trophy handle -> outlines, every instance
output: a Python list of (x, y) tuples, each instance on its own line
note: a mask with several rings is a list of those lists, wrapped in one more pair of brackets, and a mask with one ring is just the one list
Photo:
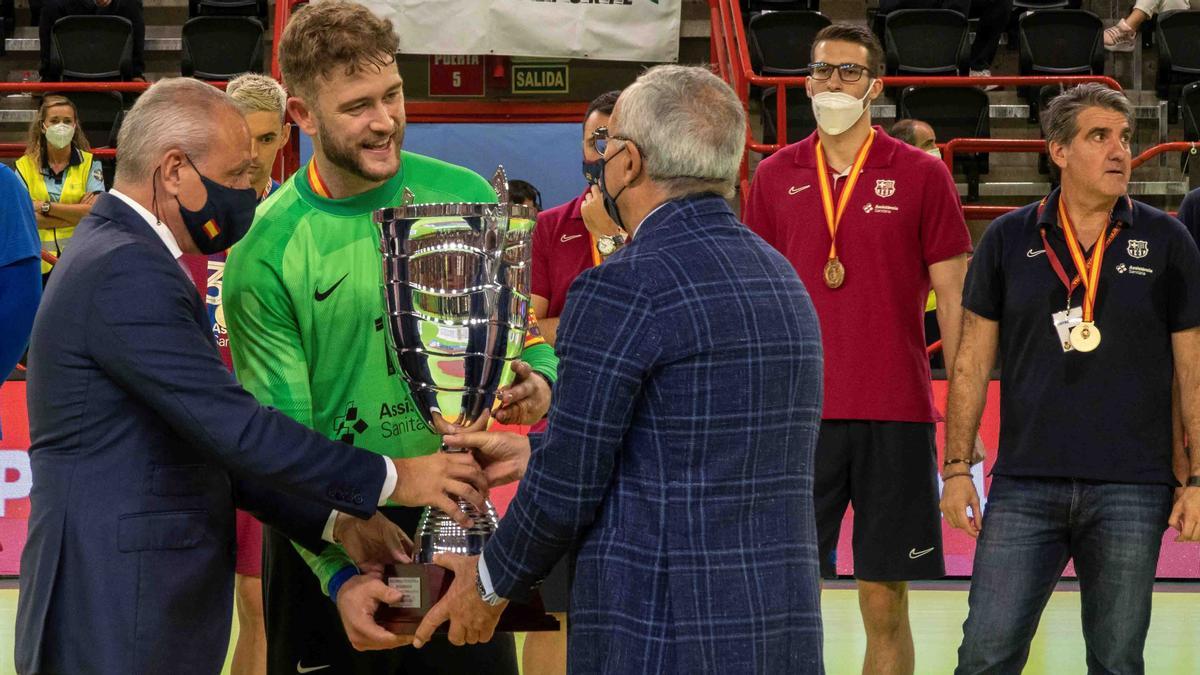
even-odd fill
[(507, 175), (503, 165), (498, 165), (491, 182), (493, 189), (496, 193), (499, 204), (504, 204), (509, 203), (510, 199)]

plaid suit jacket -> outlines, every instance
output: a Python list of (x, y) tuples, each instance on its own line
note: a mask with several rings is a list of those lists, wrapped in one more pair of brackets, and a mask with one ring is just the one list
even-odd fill
[(822, 671), (816, 534), (812, 495), (813, 456), (822, 402), (822, 362), (818, 321), (806, 292), (789, 262), (739, 222), (722, 198), (703, 196), (671, 201), (648, 216), (628, 247), (578, 277), (571, 287), (558, 332), (560, 375), (546, 433), (534, 436), (527, 474), (483, 557), (496, 590), (503, 597), (522, 599), (565, 552), (575, 556), (570, 618), (569, 665), (572, 673), (806, 673)]

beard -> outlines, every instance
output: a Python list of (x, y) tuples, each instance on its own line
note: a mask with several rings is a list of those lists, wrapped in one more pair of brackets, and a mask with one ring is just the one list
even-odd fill
[[(373, 182), (385, 181), (393, 177), (398, 170), (399, 164), (393, 169), (382, 171), (371, 171), (365, 164), (361, 156), (361, 145), (356, 142), (344, 142), (334, 136), (322, 121), (318, 120), (318, 138), (321, 144), (322, 152), (329, 161), (340, 169), (366, 181)], [(391, 137), (396, 158), (399, 159), (403, 142), (405, 128), (403, 124), (398, 124), (396, 130)]]

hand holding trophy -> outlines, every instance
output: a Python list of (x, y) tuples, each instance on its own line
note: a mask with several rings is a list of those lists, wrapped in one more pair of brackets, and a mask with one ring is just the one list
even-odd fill
[[(534, 221), (527, 207), (510, 203), (505, 171), (499, 166), (492, 182), (498, 203), (411, 204), (411, 193), (406, 194), (405, 204), (375, 212), (375, 222), (380, 226), (388, 344), (426, 422), (434, 429), (469, 428), (486, 416), (494, 401), (497, 389), (513, 380), (512, 364), (521, 354), (529, 317), (531, 241)], [(472, 521), (465, 527), (440, 508), (426, 508), (417, 527), (412, 563), (386, 567), (384, 583), (402, 593), (400, 600), (380, 608), (377, 618), (383, 626), (398, 633), (412, 633), (424, 615), (449, 587), (453, 575), (432, 562), (437, 553), (479, 554), (499, 521), (490, 500), (481, 509), (460, 498), (457, 507)], [(501, 631), (557, 629), (558, 621), (543, 612), (539, 599), (530, 604), (509, 606), (498, 627)], [(443, 444), (441, 452), (464, 452)]]

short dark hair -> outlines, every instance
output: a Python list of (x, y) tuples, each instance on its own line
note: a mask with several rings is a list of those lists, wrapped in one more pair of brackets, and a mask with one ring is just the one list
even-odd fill
[(817, 45), (824, 41), (838, 41), (856, 44), (866, 48), (868, 55), (868, 64), (869, 74), (875, 77), (883, 76), (884, 70), (885, 54), (882, 46), (875, 34), (865, 26), (847, 23), (834, 23), (820, 30), (814, 37), (810, 54), (810, 59), (815, 59), (814, 55)]
[(611, 116), (617, 100), (621, 94), (621, 90), (612, 90), (604, 93), (592, 100), (588, 107), (583, 120), (583, 124), (586, 125), (586, 121), (596, 112)]
[[(1078, 132), (1078, 116), (1084, 110), (1090, 107), (1098, 107), (1122, 114), (1132, 130), (1136, 122), (1133, 106), (1122, 92), (1110, 89), (1098, 83), (1084, 83), (1066, 90), (1053, 98), (1041, 115), (1041, 124), (1049, 153), (1050, 143), (1069, 144)], [(1062, 174), (1057, 164), (1051, 159), (1049, 163), (1052, 178), (1059, 180)]]
[(527, 202), (533, 204), (539, 212), (542, 210), (541, 194), (536, 187), (527, 181), (516, 179), (512, 179), (508, 184), (510, 200), (515, 203), (523, 203)]
[(923, 123), (920, 120), (909, 118), (897, 120), (894, 124), (888, 131), (888, 135), (909, 145), (916, 145), (916, 129), (917, 125)]

